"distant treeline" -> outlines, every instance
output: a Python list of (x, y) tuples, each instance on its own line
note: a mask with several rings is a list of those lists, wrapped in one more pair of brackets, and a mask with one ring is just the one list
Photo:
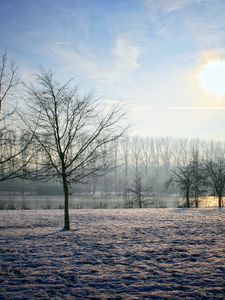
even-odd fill
[[(105, 173), (100, 176), (91, 176), (83, 183), (77, 183), (70, 186), (70, 193), (81, 195), (92, 195), (101, 194), (128, 197), (132, 196), (138, 198), (137, 189), (141, 189), (140, 193), (142, 198), (160, 195), (167, 195), (180, 194), (179, 186), (175, 184), (168, 187), (165, 184), (171, 176), (173, 169), (179, 166), (184, 168), (193, 158), (194, 153), (198, 153), (198, 161), (214, 161), (219, 157), (223, 157), (225, 152), (225, 142), (220, 142), (194, 139), (167, 137), (153, 137), (145, 138), (137, 136), (131, 137), (127, 136), (114, 143), (110, 156), (114, 163), (114, 168)], [(44, 181), (31, 181), (28, 179), (15, 178), (1, 183), (0, 190), (1, 194), (8, 193), (34, 195), (59, 195), (63, 194), (61, 183), (56, 180)], [(209, 185), (206, 192), (208, 194), (214, 194), (213, 187)], [(41, 159), (41, 153), (38, 153), (37, 161)], [(4, 151), (3, 144), (0, 151)], [(13, 170), (13, 165), (11, 161), (11, 170)]]

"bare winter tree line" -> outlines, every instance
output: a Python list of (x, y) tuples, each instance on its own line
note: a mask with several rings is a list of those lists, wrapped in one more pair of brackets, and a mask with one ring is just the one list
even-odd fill
[(23, 85), (26, 92), (25, 100), (26, 104), (24, 108), (17, 109), (16, 104), (20, 97), (19, 90), (22, 84), (17, 68), (14, 63), (8, 60), (6, 53), (1, 55), (0, 68), (0, 181), (12, 180), (12, 182), (30, 180), (38, 182), (43, 181), (63, 186), (64, 202), (64, 229), (70, 229), (69, 212), (69, 197), (71, 193), (94, 195), (98, 193), (105, 195), (110, 194), (125, 199), (127, 207), (137, 207), (141, 208), (149, 205), (149, 201), (160, 196), (181, 194), (186, 200), (185, 206), (189, 207), (194, 204), (198, 208), (199, 197), (203, 195), (218, 195), (218, 205), (222, 207), (225, 182), (225, 143), (195, 139), (164, 137), (152, 137), (144, 138), (137, 136), (127, 136), (126, 114), (123, 108), (117, 105), (112, 107), (106, 112), (100, 108), (92, 93), (82, 95), (77, 87), (70, 81), (63, 83), (56, 80), (54, 74), (50, 71), (41, 71), (33, 84)]
[[(149, 137), (145, 138), (137, 136), (131, 137), (127, 136), (117, 143), (114, 151), (118, 167), (115, 171), (105, 175), (103, 187), (105, 193), (116, 193), (123, 196), (127, 201), (128, 207), (142, 207), (148, 204), (148, 200), (162, 196), (175, 195), (179, 194), (186, 199), (185, 207), (194, 206), (198, 207), (199, 197), (205, 195), (214, 195), (219, 197), (218, 206), (222, 206), (222, 197), (224, 193), (225, 183), (225, 142), (220, 142), (194, 139), (167, 137)], [(96, 191), (96, 186), (92, 189)], [(103, 182), (101, 178), (99, 183)]]
[[(198, 200), (201, 195), (215, 195), (220, 197), (220, 207), (222, 204), (222, 198), (224, 190), (225, 181), (225, 161), (224, 157), (225, 149), (225, 143), (221, 142), (209, 141), (194, 139), (167, 137), (149, 137), (145, 138), (137, 136), (134, 137), (124, 136), (121, 140), (113, 143), (107, 151), (111, 155), (107, 158), (106, 152), (102, 157), (102, 165), (110, 162), (111, 168), (106, 172), (102, 172), (99, 168), (99, 174), (90, 174), (89, 178), (82, 181), (70, 182), (69, 187), (71, 191), (76, 194), (93, 196), (97, 194), (106, 195), (112, 195), (127, 199), (127, 207), (143, 207), (148, 199), (171, 195), (179, 194), (185, 198), (187, 207), (193, 205), (198, 207)], [(51, 172), (54, 173), (43, 149), (35, 143), (30, 144), (28, 148), (22, 152), (23, 166), (30, 158), (30, 163), (24, 168), (21, 177), (26, 177), (26, 179), (36, 179), (45, 181), (52, 178)], [(15, 171), (14, 159), (11, 162), (11, 172)], [(51, 181), (59, 185), (59, 180), (55, 173), (55, 180)], [(24, 147), (25, 136), (19, 139), (22, 143), (21, 147)], [(42, 136), (43, 139), (49, 141), (46, 136)], [(15, 149), (11, 148), (11, 151), (18, 152)]]

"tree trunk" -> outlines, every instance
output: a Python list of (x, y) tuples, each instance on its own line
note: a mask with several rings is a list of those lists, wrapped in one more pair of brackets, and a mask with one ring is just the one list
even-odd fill
[(198, 200), (198, 196), (196, 196), (195, 199), (195, 207), (198, 208), (198, 203), (199, 205)]
[(218, 201), (218, 207), (220, 207), (221, 209), (222, 205), (222, 196), (219, 196)]
[(65, 178), (63, 178), (63, 182), (64, 198), (64, 230), (70, 230), (70, 226), (69, 213), (69, 194), (68, 183), (67, 183)]
[(189, 189), (186, 193), (186, 204), (188, 208), (190, 208), (190, 204), (189, 193)]
[(142, 208), (142, 198), (141, 200), (142, 197), (140, 193), (138, 195), (138, 207), (141, 208)]

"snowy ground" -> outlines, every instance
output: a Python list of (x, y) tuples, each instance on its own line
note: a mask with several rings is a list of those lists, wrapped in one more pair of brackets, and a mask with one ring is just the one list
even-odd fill
[(72, 231), (64, 232), (60, 230), (63, 222), (63, 210), (47, 211), (0, 211), (0, 299), (225, 299), (225, 209), (145, 209), (141, 210), (71, 210)]

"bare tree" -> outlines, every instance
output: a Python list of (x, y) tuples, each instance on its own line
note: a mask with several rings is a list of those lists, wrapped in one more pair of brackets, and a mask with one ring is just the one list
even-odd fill
[(115, 167), (114, 172), (114, 183), (115, 181), (114, 185), (115, 187), (114, 189), (115, 195), (118, 195), (119, 191), (118, 190), (118, 167), (117, 169), (118, 163), (118, 140), (115, 140), (114, 147), (113, 146), (114, 150), (114, 163)]
[(222, 207), (223, 201), (223, 197), (225, 186), (225, 162), (224, 158), (216, 158), (218, 159), (207, 161), (205, 163), (205, 167), (210, 178), (211, 184), (218, 197), (218, 206), (221, 207)]
[(57, 177), (61, 179), (64, 192), (64, 230), (70, 230), (69, 209), (69, 188), (72, 183), (82, 182), (89, 176), (95, 174), (101, 174), (111, 167), (114, 160), (110, 158), (111, 152), (111, 147), (115, 146), (115, 141), (122, 137), (127, 128), (124, 124), (125, 111), (119, 106), (114, 106), (106, 113), (100, 111), (92, 94), (81, 97), (79, 93), (77, 87), (71, 88), (71, 80), (65, 84), (61, 84), (55, 80), (52, 72), (42, 72), (37, 78), (37, 87), (32, 85), (28, 88), (29, 96), (29, 118), (26, 122), (35, 139), (37, 145), (36, 149), (40, 150), (46, 161), (39, 163), (38, 167), (34, 173), (32, 164), (30, 164), (28, 174), (33, 174), (33, 178), (52, 178)]
[(123, 180), (123, 192), (125, 200), (127, 200), (128, 194), (128, 177), (129, 159), (129, 138), (130, 137), (126, 136), (121, 140), (121, 153), (123, 168), (123, 172), (122, 176)]
[(143, 139), (141, 144), (142, 144), (143, 159), (144, 167), (145, 181), (145, 185), (148, 186), (150, 181), (149, 179), (150, 163), (151, 158), (150, 145), (150, 139), (148, 138), (144, 138), (146, 139)]
[(0, 60), (0, 112), (2, 112), (2, 106), (7, 97), (12, 96), (15, 89), (18, 85), (20, 80), (20, 75), (19, 77), (18, 69), (13, 61), (9, 62), (8, 63), (7, 55), (6, 51), (1, 55)]
[(199, 152), (198, 148), (195, 148), (193, 151), (192, 158), (190, 162), (191, 173), (192, 183), (191, 191), (193, 198), (194, 196), (195, 207), (197, 208), (199, 204), (199, 197), (205, 193), (206, 191), (206, 187), (208, 183), (208, 179), (204, 170), (204, 166), (202, 162), (199, 158)]
[(178, 166), (173, 168), (171, 172), (172, 172), (172, 174), (168, 181), (166, 183), (166, 187), (168, 187), (172, 184), (175, 184), (179, 188), (181, 195), (185, 197), (186, 201), (186, 207), (190, 208), (190, 199), (192, 184), (192, 169), (190, 165), (189, 164), (185, 166)]
[(132, 169), (133, 177), (130, 181), (129, 187), (128, 191), (132, 193), (134, 197), (135, 202), (131, 202), (134, 204), (136, 201), (137, 206), (142, 209), (143, 205), (144, 196), (145, 198), (150, 190), (148, 179), (146, 177), (146, 167), (145, 162), (146, 164), (145, 157), (146, 153), (142, 143), (146, 140), (138, 136), (134, 136), (131, 140), (130, 146), (131, 148), (131, 162), (133, 167)]
[[(4, 181), (10, 179), (12, 179), (21, 175), (23, 168), (29, 160), (29, 155), (25, 159), (24, 153), (28, 148), (30, 144), (32, 138), (31, 136), (27, 136), (17, 122), (18, 121), (16, 113), (15, 104), (15, 99), (16, 89), (20, 83), (20, 76), (17, 68), (13, 61), (9, 62), (6, 51), (0, 56), (0, 181)], [(22, 144), (21, 139), (22, 136), (25, 137)]]
[(134, 175), (133, 181), (130, 186), (129, 189), (130, 192), (134, 195), (134, 199), (137, 203), (138, 208), (142, 208), (143, 206), (143, 201), (145, 197), (149, 195), (150, 189), (145, 187), (142, 181), (143, 177), (141, 173), (138, 170)]

